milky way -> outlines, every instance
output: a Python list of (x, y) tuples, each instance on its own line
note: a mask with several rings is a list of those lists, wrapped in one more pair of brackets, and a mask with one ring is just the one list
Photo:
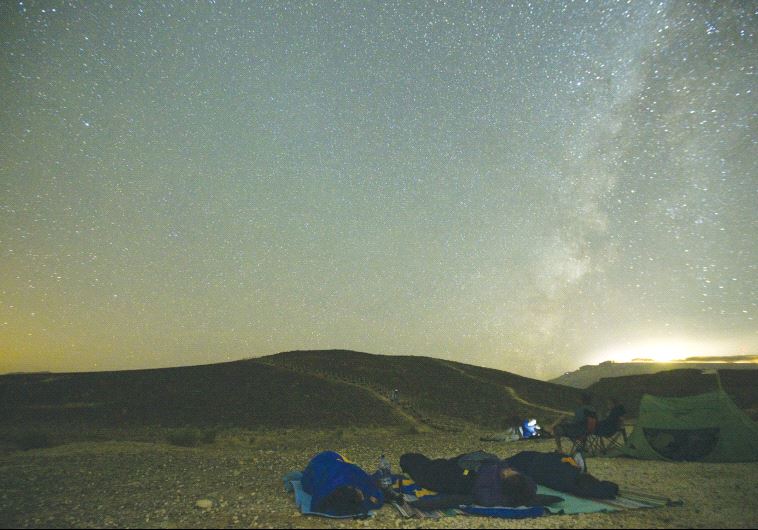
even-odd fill
[(692, 355), (757, 354), (758, 172), (756, 152), (756, 12), (751, 2), (284, 2), (227, 4), (223, 2), (18, 2), (0, 4), (0, 372), (30, 370), (72, 371), (143, 368), (217, 362), (296, 349), (343, 348), (375, 353), (435, 356), (546, 378), (649, 341), (689, 341)]

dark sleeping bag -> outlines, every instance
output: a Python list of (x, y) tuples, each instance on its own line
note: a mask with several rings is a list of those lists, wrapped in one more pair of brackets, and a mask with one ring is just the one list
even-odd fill
[(523, 451), (505, 460), (509, 467), (528, 476), (537, 483), (556, 490), (590, 498), (613, 499), (618, 493), (619, 487), (614, 483), (607, 481), (601, 481), (591, 475), (583, 473), (572, 458), (556, 453), (544, 453), (532, 451)]

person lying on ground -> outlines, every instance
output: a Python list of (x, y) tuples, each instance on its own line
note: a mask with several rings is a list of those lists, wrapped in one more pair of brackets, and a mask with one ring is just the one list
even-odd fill
[(456, 502), (460, 504), (477, 504), (483, 506), (525, 506), (537, 504), (536, 485), (531, 479), (498, 460), (497, 456), (483, 453), (477, 453), (485, 456), (472, 466), (465, 463), (470, 454), (464, 454), (448, 459), (430, 459), (425, 455), (417, 453), (406, 453), (400, 457), (400, 466), (404, 473), (408, 474), (418, 486), (437, 492), (456, 496)]
[[(584, 472), (573, 458), (556, 453), (544, 453), (533, 451), (524, 451), (505, 459), (482, 452), (463, 454), (451, 459), (430, 459), (422, 454), (410, 453), (401, 456), (400, 463), (402, 470), (409, 475), (417, 485), (442, 493), (462, 495), (470, 495), (475, 503), (484, 506), (514, 506), (538, 504), (535, 484), (541, 484), (552, 489), (584, 497), (611, 499), (618, 494), (619, 488), (615, 483), (600, 480)], [(478, 466), (472, 466), (471, 461), (478, 462)]]
[(366, 513), (370, 510), (380, 508), (384, 501), (384, 496), (374, 479), (358, 466), (334, 451), (325, 451), (313, 457), (304, 471), (301, 479), (301, 483), (304, 491), (312, 496), (312, 510), (316, 512), (325, 513), (333, 515), (348, 515)]
[(608, 481), (602, 481), (584, 471), (579, 463), (572, 457), (555, 452), (551, 453), (546, 453), (534, 451), (523, 451), (503, 460), (503, 464), (528, 477), (538, 484), (560, 491), (583, 497), (606, 499), (616, 498), (619, 488), (615, 483)]

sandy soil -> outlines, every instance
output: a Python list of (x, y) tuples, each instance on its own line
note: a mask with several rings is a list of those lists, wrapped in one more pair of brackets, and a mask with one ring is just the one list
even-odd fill
[[(473, 517), (455, 517), (438, 520), (401, 519), (393, 507), (382, 508), (372, 520), (341, 522), (299, 515), (290, 496), (284, 492), (281, 479), (286, 472), (303, 468), (314, 453), (330, 448), (341, 452), (366, 469), (373, 472), (383, 451), (396, 466), (402, 452), (421, 451), (433, 457), (450, 456), (479, 448), (505, 456), (525, 449), (552, 451), (553, 441), (503, 443), (479, 441), (480, 432), (460, 434), (404, 434), (378, 429), (367, 431), (309, 432), (295, 431), (239, 432), (221, 435), (214, 444), (193, 448), (175, 447), (159, 440), (153, 443), (128, 441), (74, 443), (47, 449), (23, 451), (5, 451), (0, 454), (0, 528), (58, 527), (195, 528), (201, 527), (354, 528), (372, 527), (427, 528), (452, 527), (479, 528), (572, 528), (597, 527), (714, 528), (758, 528), (758, 463), (740, 464), (669, 463), (614, 458), (588, 458), (589, 471), (602, 479), (613, 480), (623, 487), (683, 500), (681, 507), (573, 516), (556, 516), (514, 521)], [(212, 501), (212, 508), (197, 507), (198, 500)]]

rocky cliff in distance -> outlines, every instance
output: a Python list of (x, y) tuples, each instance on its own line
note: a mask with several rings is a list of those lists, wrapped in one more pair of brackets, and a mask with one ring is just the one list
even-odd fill
[(717, 370), (751, 370), (758, 369), (758, 363), (716, 362), (659, 362), (640, 362), (618, 363), (611, 361), (607, 361), (598, 365), (586, 365), (573, 372), (568, 372), (557, 378), (549, 381), (552, 383), (579, 388), (587, 388), (601, 379), (626, 376), (650, 374), (673, 370), (694, 369), (710, 371)]

